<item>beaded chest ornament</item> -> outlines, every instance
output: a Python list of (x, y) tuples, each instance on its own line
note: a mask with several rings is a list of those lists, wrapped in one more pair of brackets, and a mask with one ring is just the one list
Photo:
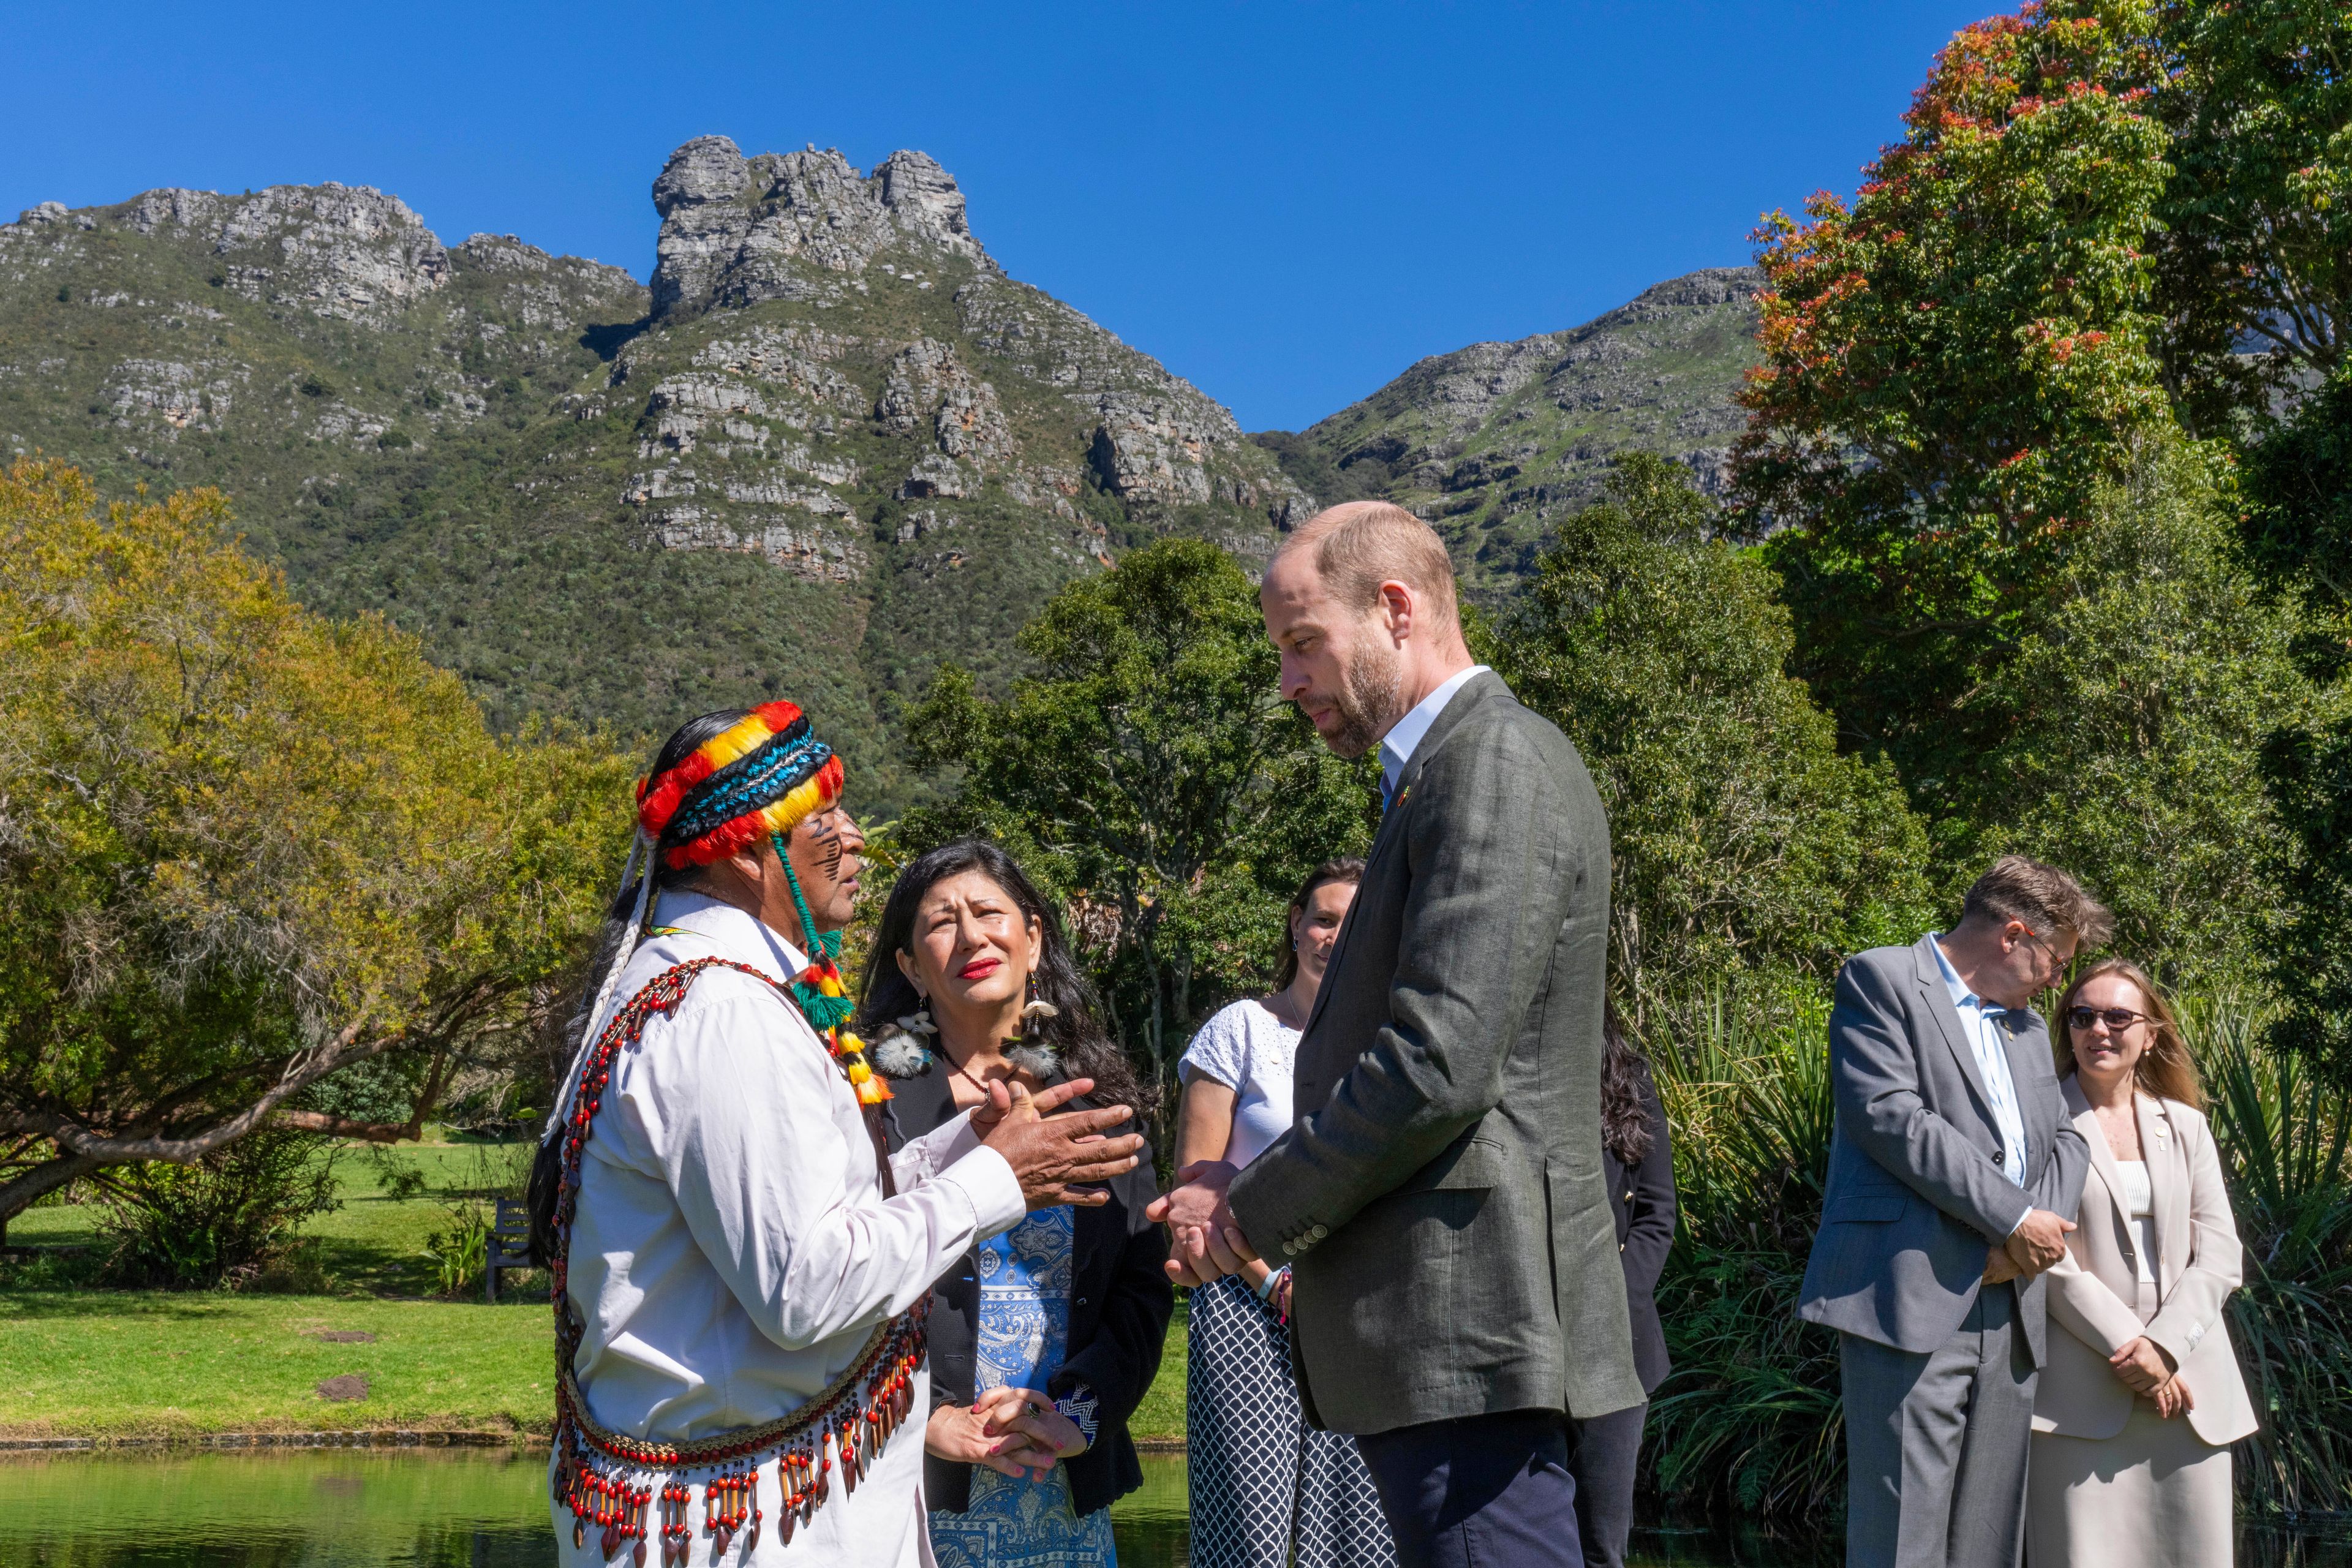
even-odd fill
[[(757, 968), (708, 956), (678, 964), (656, 975), (623, 1005), (584, 1055), (562, 1135), (562, 1177), (555, 1206), (551, 1291), (556, 1319), (557, 1406), (552, 1495), (573, 1515), (572, 1545), (583, 1548), (593, 1525), (608, 1561), (627, 1545), (635, 1568), (645, 1568), (649, 1531), (660, 1535), (663, 1568), (688, 1562), (696, 1535), (689, 1476), (701, 1474), (703, 1508), (699, 1530), (723, 1558), (742, 1531), (747, 1552), (756, 1546), (765, 1518), (760, 1504), (759, 1471), (772, 1465), (783, 1542), (827, 1500), (836, 1460), (845, 1489), (852, 1491), (911, 1411), (915, 1376), (926, 1352), (927, 1296), (905, 1314), (879, 1324), (849, 1365), (829, 1386), (788, 1416), (751, 1428), (679, 1443), (646, 1441), (604, 1428), (592, 1417), (576, 1379), (573, 1362), (585, 1327), (573, 1318), (567, 1297), (569, 1248), (579, 1195), (582, 1160), (618, 1052), (639, 1047), (645, 1025), (654, 1016), (674, 1014), (698, 973), (715, 966), (732, 968), (784, 990)], [(846, 1074), (863, 1061), (835, 1045)], [(670, 1472), (658, 1486), (643, 1478), (648, 1470)], [(785, 994), (801, 1001), (797, 984)]]

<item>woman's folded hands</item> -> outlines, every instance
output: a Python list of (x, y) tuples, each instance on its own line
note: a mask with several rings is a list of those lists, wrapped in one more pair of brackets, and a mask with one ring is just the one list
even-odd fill
[(2168, 1352), (2144, 1335), (2124, 1345), (2108, 1359), (2116, 1377), (2134, 1392), (2155, 1402), (2161, 1418), (2169, 1419), (2193, 1407), (2193, 1399)]
[(1015, 1479), (1033, 1469), (1039, 1479), (1059, 1460), (1083, 1453), (1088, 1445), (1076, 1424), (1055, 1408), (1052, 1398), (1042, 1391), (1007, 1386), (983, 1392), (970, 1407), (955, 1403), (936, 1407), (926, 1428), (925, 1447), (930, 1456), (953, 1462), (984, 1465)]

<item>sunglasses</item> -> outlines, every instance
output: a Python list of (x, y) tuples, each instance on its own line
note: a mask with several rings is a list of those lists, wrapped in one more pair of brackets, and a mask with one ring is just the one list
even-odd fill
[(2105, 1022), (2111, 1033), (2120, 1033), (2136, 1022), (2146, 1021), (2147, 1015), (2119, 1007), (2098, 1009), (2079, 1005), (2069, 1009), (2066, 1014), (2067, 1023), (2076, 1030), (2088, 1030), (2097, 1022)]

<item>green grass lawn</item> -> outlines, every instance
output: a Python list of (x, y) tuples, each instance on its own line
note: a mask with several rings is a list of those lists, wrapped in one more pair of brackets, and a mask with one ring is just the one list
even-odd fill
[[(544, 1300), (500, 1304), (399, 1300), (365, 1297), (51, 1289), (0, 1292), (0, 1434), (16, 1436), (185, 1436), (216, 1432), (415, 1427), (544, 1433), (551, 1419), (550, 1318)], [(354, 1373), (368, 1381), (364, 1400), (330, 1404), (316, 1392), (322, 1380)], [(372, 1332), (374, 1342), (330, 1342), (316, 1336), (327, 1331)]]
[(1129, 1423), (1130, 1433), (1139, 1442), (1181, 1444), (1186, 1431), (1185, 1391), (1188, 1346), (1188, 1301), (1180, 1298), (1163, 1351), (1161, 1363), (1154, 1382)]
[[(449, 1224), (448, 1204), (512, 1181), (529, 1146), (458, 1143), (402, 1145), (375, 1156), (346, 1151), (336, 1164), (341, 1207), (307, 1222), (303, 1274), (314, 1288), (302, 1293), (133, 1291), (97, 1289), (91, 1279), (101, 1247), (94, 1205), (33, 1208), (9, 1224), (10, 1246), (35, 1248), (30, 1261), (0, 1265), (0, 1436), (190, 1436), (219, 1432), (409, 1427), (544, 1435), (551, 1422), (551, 1327), (543, 1273), (509, 1275), (513, 1298), (485, 1306), (477, 1282), (461, 1300), (443, 1299), (426, 1237)], [(1138, 1439), (1181, 1441), (1185, 1370), (1184, 1311), (1181, 1302), (1157, 1380), (1131, 1425)], [(364, 1401), (328, 1403), (316, 1393), (320, 1382), (346, 1373), (368, 1379)], [(374, 1333), (374, 1342), (333, 1342), (316, 1337), (325, 1331)], [(412, 1171), (425, 1185), (411, 1196), (388, 1189)]]

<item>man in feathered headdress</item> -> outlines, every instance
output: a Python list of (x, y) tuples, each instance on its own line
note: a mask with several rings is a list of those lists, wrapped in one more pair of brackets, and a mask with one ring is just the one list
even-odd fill
[[(638, 789), (638, 836), (577, 1028), (578, 1050), (533, 1173), (534, 1225), (554, 1275), (558, 1377), (552, 1504), (563, 1563), (869, 1564), (929, 1564), (920, 1490), (927, 1391), (922, 1311), (932, 1283), (978, 1241), (1010, 1228), (1028, 1208), (1102, 1200), (1075, 1187), (1132, 1169), (1139, 1139), (1099, 1136), (1129, 1118), (1125, 1108), (1045, 1116), (1087, 1085), (1067, 1085), (1017, 1105), (1003, 1099), (886, 1156), (878, 1118), (888, 1089), (866, 1067), (835, 961), (856, 900), (864, 839), (841, 805), (842, 764), (790, 702), (693, 720), (670, 738)], [(998, 1424), (1011, 1462), (1053, 1463), (1024, 1407), (1006, 1406)]]

